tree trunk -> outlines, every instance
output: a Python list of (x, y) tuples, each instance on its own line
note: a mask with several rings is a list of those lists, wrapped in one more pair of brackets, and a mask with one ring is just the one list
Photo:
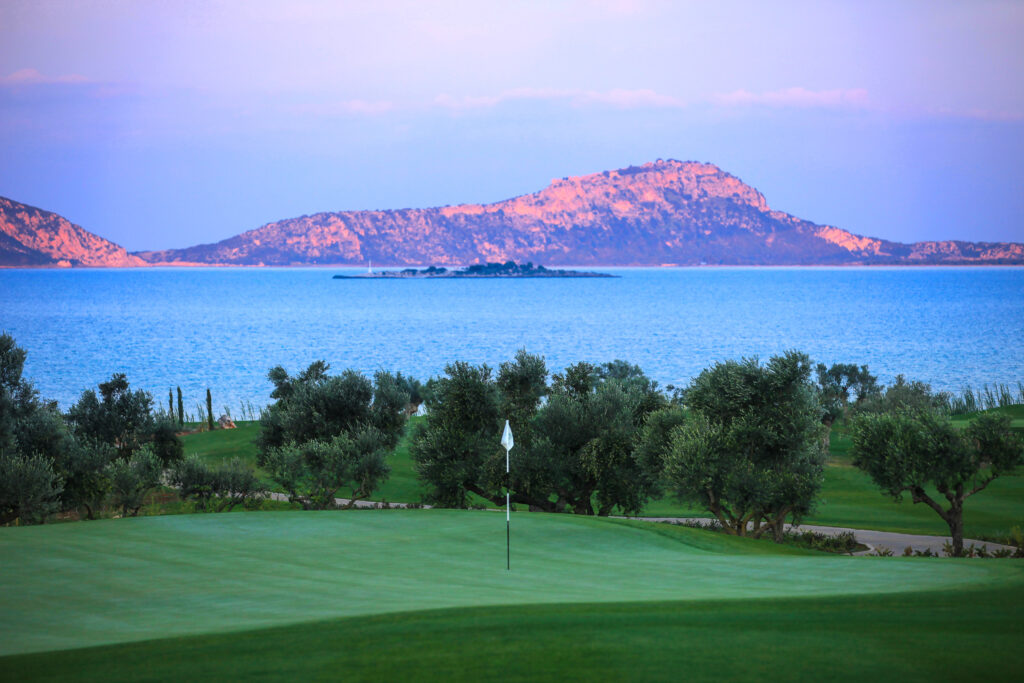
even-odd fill
[(587, 515), (593, 516), (593, 509), (589, 500), (585, 499), (573, 504), (573, 510), (574, 514)]
[(784, 539), (784, 535), (785, 515), (775, 520), (773, 526), (773, 531), (774, 541), (777, 543), (782, 543)]
[(946, 520), (949, 527), (952, 539), (952, 548), (954, 557), (959, 557), (963, 556), (963, 537), (964, 533), (963, 528), (963, 515), (962, 504), (953, 506), (949, 511)]

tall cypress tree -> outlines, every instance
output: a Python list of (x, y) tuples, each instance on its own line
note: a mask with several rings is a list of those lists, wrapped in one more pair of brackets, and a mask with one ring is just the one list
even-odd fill
[(214, 428), (214, 419), (212, 413), (212, 398), (211, 393), (208, 387), (206, 395), (207, 410), (208, 416), (208, 425), (211, 432)]
[(177, 388), (177, 394), (178, 416), (179, 426), (184, 427), (184, 416), (183, 403), (182, 392), (179, 385)]
[(173, 394), (172, 390), (169, 388), (168, 411), (169, 415), (172, 420), (174, 419), (174, 415)]

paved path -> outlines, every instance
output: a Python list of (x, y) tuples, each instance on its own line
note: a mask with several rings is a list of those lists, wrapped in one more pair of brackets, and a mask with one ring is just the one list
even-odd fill
[[(408, 508), (411, 504), (394, 502), (384, 503), (375, 501), (357, 500), (354, 507), (361, 508), (369, 508), (371, 509), (384, 507), (385, 505), (389, 508)], [(290, 497), (286, 494), (275, 492), (268, 492), (268, 497), (273, 500), (287, 502)], [(349, 505), (350, 499), (336, 498), (334, 503), (340, 507)], [(427, 505), (418, 505), (414, 507), (429, 509), (433, 506)]]
[[(834, 536), (844, 532), (853, 532), (858, 542), (868, 546), (868, 550), (855, 554), (869, 554), (877, 549), (889, 549), (896, 555), (902, 555), (906, 547), (910, 547), (916, 551), (930, 550), (942, 556), (944, 544), (952, 542), (950, 537), (908, 534), (870, 530), (810, 525), (801, 525), (795, 528), (798, 531), (807, 530)], [(636, 517), (631, 519), (655, 522), (691, 522), (706, 523), (712, 521), (706, 518), (651, 517)], [(973, 544), (979, 548), (984, 545), (989, 552), (999, 549), (1015, 549), (1010, 546), (973, 539), (964, 539), (964, 544), (967, 549)], [(786, 524), (787, 531), (793, 526)]]

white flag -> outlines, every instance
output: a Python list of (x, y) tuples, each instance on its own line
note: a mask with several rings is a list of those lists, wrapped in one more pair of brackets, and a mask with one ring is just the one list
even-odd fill
[(514, 444), (513, 436), (508, 420), (506, 420), (501, 440), (501, 445), (507, 450), (511, 450)]

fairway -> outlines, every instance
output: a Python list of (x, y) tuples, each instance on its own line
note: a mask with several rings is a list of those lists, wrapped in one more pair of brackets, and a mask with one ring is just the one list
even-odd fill
[(931, 590), (956, 591), (1013, 586), (1024, 591), (1024, 565), (1010, 561), (915, 560), (827, 556), (685, 528), (564, 515), (520, 514), (513, 518), (513, 570), (504, 570), (504, 515), (490, 512), (435, 510), (377, 510), (315, 513), (293, 512), (166, 516), (0, 530), (0, 610), (6, 616), (0, 628), (0, 655), (250, 629), (351, 616), (487, 605), (693, 601), (866, 595)]

